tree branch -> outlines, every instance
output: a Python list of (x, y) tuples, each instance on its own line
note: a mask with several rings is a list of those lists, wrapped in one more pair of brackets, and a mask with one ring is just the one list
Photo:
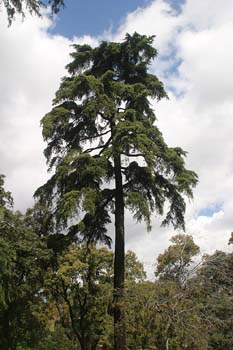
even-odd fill
[(112, 140), (112, 135), (106, 143), (105, 142), (104, 148), (100, 151), (98, 155), (100, 156), (105, 149), (109, 146)]
[(69, 311), (70, 317), (72, 328), (80, 343), (81, 343), (81, 336), (75, 326), (74, 314), (73, 313), (72, 307), (67, 294), (67, 289), (63, 280), (62, 279), (62, 284), (64, 292), (64, 299), (67, 304)]
[(112, 139), (112, 137), (110, 137), (107, 142), (103, 145), (98, 146), (87, 149), (82, 153), (89, 153), (96, 150), (101, 149), (102, 149), (98, 155), (102, 155), (101, 154), (109, 145)]
[(110, 128), (108, 131), (98, 134), (94, 135), (96, 136), (90, 137), (85, 137), (79, 140), (81, 142), (88, 140), (98, 138), (96, 137), (101, 137), (109, 133), (110, 132), (111, 132)]
[(122, 155), (129, 157), (143, 157), (146, 156), (142, 153), (132, 153), (134, 154), (128, 153), (122, 153)]
[(103, 113), (102, 112), (98, 112), (98, 113), (101, 117), (103, 119), (109, 122), (111, 120), (109, 118), (105, 117)]

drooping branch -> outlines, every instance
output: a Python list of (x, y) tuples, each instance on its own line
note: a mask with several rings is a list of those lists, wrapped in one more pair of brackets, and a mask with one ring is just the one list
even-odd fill
[(89, 153), (96, 150), (101, 149), (105, 147), (105, 145), (102, 145), (100, 146), (89, 148), (82, 152), (85, 153)]
[(88, 136), (80, 139), (79, 141), (82, 142), (93, 139), (104, 136), (111, 132), (110, 128), (109, 130), (108, 130), (105, 132), (94, 135), (96, 136), (90, 137)]
[(90, 148), (86, 149), (83, 153), (90, 153), (96, 150), (101, 149), (102, 151), (98, 154), (100, 155), (109, 145), (112, 139), (112, 137), (110, 137), (106, 142), (105, 144)]
[(108, 149), (108, 147), (110, 144), (112, 140), (112, 137), (110, 137), (108, 141), (105, 143), (104, 148), (100, 151), (98, 155), (100, 156), (104, 151), (107, 147)]

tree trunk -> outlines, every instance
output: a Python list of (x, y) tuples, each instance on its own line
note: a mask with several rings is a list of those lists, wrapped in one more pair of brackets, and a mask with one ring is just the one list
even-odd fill
[(114, 350), (125, 350), (126, 348), (125, 323), (124, 308), (124, 289), (125, 267), (125, 244), (124, 221), (124, 206), (123, 189), (121, 169), (121, 157), (119, 153), (114, 156), (115, 178), (115, 187), (116, 191), (115, 204), (115, 246), (114, 269)]
[(11, 340), (10, 328), (10, 324), (8, 314), (8, 309), (4, 314), (3, 312), (2, 323), (2, 331), (0, 343), (1, 345), (1, 349), (4, 350), (10, 350), (11, 348), (11, 343), (13, 340), (12, 338)]

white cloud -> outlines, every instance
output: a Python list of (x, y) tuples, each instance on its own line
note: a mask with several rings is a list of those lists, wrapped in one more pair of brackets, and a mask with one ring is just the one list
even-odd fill
[(204, 109), (212, 109), (219, 105), (221, 106), (225, 103), (232, 101), (233, 93), (233, 81), (231, 78), (233, 75), (233, 69), (232, 65), (233, 57), (233, 43), (232, 39), (233, 27), (233, 23), (227, 22), (225, 24), (215, 28), (198, 32), (186, 31), (181, 34), (178, 43), (179, 55), (182, 59), (182, 63), (179, 68), (179, 76), (189, 82), (188, 91), (190, 94), (197, 110)]
[[(125, 17), (117, 33), (104, 32), (102, 38), (113, 40), (122, 40), (127, 32), (137, 32), (149, 35), (156, 35), (155, 44), (159, 52), (159, 59), (154, 62), (151, 68), (165, 83), (169, 93), (170, 99), (155, 105), (158, 123), (168, 144), (172, 146), (179, 145), (189, 152), (187, 158), (187, 166), (198, 173), (200, 181), (194, 195), (194, 201), (187, 205), (187, 228), (201, 245), (203, 251), (215, 249), (225, 249), (233, 226), (233, 140), (232, 136), (233, 124), (233, 81), (232, 0), (208, 0), (204, 1), (188, 0), (182, 8), (181, 13), (176, 14), (164, 0), (153, 1), (145, 8), (141, 8)], [(88, 36), (75, 38), (71, 41), (61, 36), (48, 35), (48, 27), (53, 24), (45, 17), (43, 19), (29, 18), (24, 22), (16, 21), (9, 29), (1, 12), (0, 30), (1, 54), (0, 109), (1, 127), (0, 131), (1, 141), (0, 149), (1, 161), (0, 173), (6, 173), (8, 188), (13, 191), (17, 208), (23, 209), (30, 204), (32, 193), (46, 178), (45, 161), (42, 154), (43, 146), (39, 124), (40, 119), (50, 108), (53, 96), (58, 87), (60, 78), (65, 74), (64, 66), (69, 62), (70, 43), (75, 42), (97, 45), (99, 39)], [(172, 228), (161, 229), (156, 220), (152, 233), (146, 234), (145, 225), (135, 225), (127, 214), (127, 248), (135, 250), (141, 259), (150, 264), (154, 263), (155, 256), (169, 244), (169, 238), (173, 232)], [(197, 217), (198, 211), (216, 203), (223, 203), (223, 210), (212, 217)], [(174, 64), (179, 66), (174, 71)]]
[(131, 34), (136, 31), (141, 34), (150, 35), (156, 35), (156, 46), (161, 55), (167, 53), (167, 47), (171, 42), (177, 31), (180, 20), (179, 17), (175, 17), (175, 12), (166, 2), (161, 0), (156, 1), (152, 1), (147, 7), (143, 8), (139, 8), (135, 11), (127, 15), (125, 19), (122, 23), (116, 34), (114, 35), (114, 39), (120, 40), (124, 38), (126, 32)]
[(183, 12), (180, 17), (181, 17), (184, 25), (193, 29), (193, 31), (201, 31), (207, 29), (213, 29), (222, 25), (227, 22), (232, 22), (233, 4), (231, 0), (224, 0), (224, 5), (222, 0), (210, 0), (200, 1), (190, 0), (186, 0), (186, 1), (183, 7)]
[(45, 17), (41, 19), (29, 17), (24, 22), (18, 20), (8, 29), (5, 14), (1, 13), (0, 29), (1, 57), (0, 73), (1, 77), (0, 86), (0, 113), (1, 127), (0, 131), (1, 141), (0, 149), (1, 159), (0, 173), (6, 174), (6, 186), (13, 192), (16, 208), (24, 209), (32, 203), (32, 195), (38, 185), (44, 182), (46, 177), (46, 168), (43, 153), (43, 146), (40, 126), (40, 119), (50, 108), (52, 99), (59, 84), (60, 79), (65, 73), (64, 67), (67, 62), (70, 49), (68, 40), (60, 36), (51, 37), (47, 32), (51, 22)]

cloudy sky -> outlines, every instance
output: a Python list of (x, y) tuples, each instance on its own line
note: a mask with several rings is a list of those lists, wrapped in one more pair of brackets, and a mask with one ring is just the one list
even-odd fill
[[(52, 99), (59, 85), (60, 78), (65, 75), (64, 67), (68, 62), (71, 43), (89, 43), (95, 45), (102, 40), (122, 40), (127, 32), (132, 33), (136, 31), (142, 34), (156, 35), (155, 45), (159, 52), (159, 57), (151, 66), (151, 71), (157, 75), (164, 83), (170, 99), (162, 101), (154, 106), (158, 120), (158, 124), (169, 146), (181, 146), (188, 152), (187, 166), (199, 174), (199, 184), (194, 193), (194, 200), (187, 204), (186, 224), (187, 233), (191, 233), (203, 252), (210, 252), (216, 249), (228, 249), (227, 243), (233, 227), (233, 41), (233, 0), (182, 0), (157, 0), (153, 1), (135, 0), (106, 0), (96, 1), (71, 0), (66, 3), (68, 7), (52, 20), (45, 16), (41, 19), (29, 17), (23, 22), (18, 18), (9, 29), (3, 8), (0, 14), (0, 42), (1, 46), (0, 65), (0, 159), (0, 173), (6, 174), (6, 187), (13, 193), (16, 209), (24, 210), (33, 203), (32, 194), (47, 178), (46, 165), (43, 155), (44, 144), (41, 136), (40, 121), (44, 114), (50, 110)], [(127, 248), (134, 250), (149, 268), (157, 255), (168, 245), (169, 239), (174, 232), (171, 227), (163, 230), (159, 226), (159, 220), (155, 218), (152, 232), (148, 234), (144, 225), (135, 224), (127, 212)]]

